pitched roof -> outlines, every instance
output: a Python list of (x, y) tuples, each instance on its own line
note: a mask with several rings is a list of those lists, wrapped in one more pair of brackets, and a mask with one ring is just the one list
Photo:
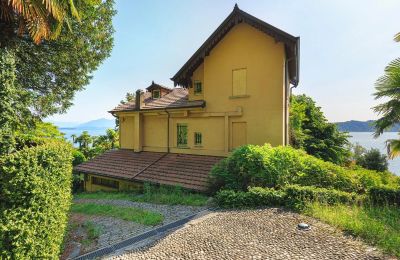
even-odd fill
[(153, 81), (152, 80), (152, 84), (148, 87), (145, 89), (148, 91), (150, 91), (154, 89), (162, 89), (168, 91), (172, 91), (172, 89), (168, 87), (158, 84)]
[(201, 63), (203, 63), (205, 57), (208, 56), (211, 51), (220, 41), (236, 24), (244, 22), (274, 38), (279, 42), (283, 42), (285, 45), (285, 50), (287, 55), (289, 74), (290, 83), (297, 85), (299, 80), (299, 46), (300, 38), (291, 35), (257, 18), (239, 9), (236, 3), (234, 9), (222, 23), (191, 57), (175, 75), (170, 79), (174, 81), (175, 86), (179, 85), (187, 88), (191, 84), (190, 79), (193, 73)]
[[(140, 110), (149, 110), (170, 109), (186, 108), (201, 107), (205, 107), (205, 101), (203, 100), (188, 101), (188, 90), (181, 88), (173, 88), (171, 92), (157, 99), (153, 99), (150, 92), (146, 92), (142, 94), (144, 99), (144, 103)], [(114, 113), (114, 112), (131, 111), (136, 111), (135, 104), (134, 100), (125, 104), (121, 104), (109, 112)]]
[(150, 182), (168, 185), (177, 185), (189, 189), (204, 191), (208, 189), (208, 175), (212, 167), (224, 157), (179, 154), (167, 153), (145, 152), (136, 153), (130, 150), (111, 150), (88, 161), (74, 167), (74, 171), (78, 172), (87, 173), (103, 176), (132, 181), (137, 181)]

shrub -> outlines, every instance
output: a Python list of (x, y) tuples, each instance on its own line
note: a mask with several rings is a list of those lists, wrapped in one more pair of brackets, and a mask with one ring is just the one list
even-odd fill
[(86, 158), (84, 154), (78, 150), (74, 149), (72, 154), (73, 158), (73, 166), (79, 165), (80, 164), (86, 161)]
[(381, 185), (385, 183), (391, 185), (397, 182), (398, 177), (395, 177), (391, 174), (362, 169), (348, 169), (322, 160), (306, 154), (304, 151), (295, 149), (291, 147), (277, 147), (273, 148), (267, 144), (263, 146), (249, 145), (240, 147), (232, 152), (231, 156), (222, 161), (213, 168), (210, 174), (210, 188), (211, 192), (215, 192), (221, 189), (230, 189), (238, 191), (246, 191), (248, 187), (270, 187), (281, 188), (287, 185), (294, 184), (305, 186), (312, 186), (324, 188), (334, 188), (343, 191), (365, 193), (369, 188)]
[(350, 204), (356, 201), (358, 197), (353, 193), (349, 193), (332, 189), (319, 188), (308, 186), (289, 185), (282, 190), (277, 190), (270, 188), (253, 187), (246, 191), (221, 190), (216, 194), (215, 199), (217, 205), (223, 208), (249, 208), (271, 206), (286, 206), (290, 208), (302, 208), (308, 202), (317, 202), (332, 205), (341, 203)]
[(396, 205), (400, 206), (400, 189), (391, 188), (387, 187), (374, 187), (369, 190), (369, 197), (371, 201), (373, 204), (384, 205)]
[(240, 191), (226, 190), (222, 190), (217, 193), (215, 197), (215, 203), (219, 206), (223, 208), (247, 208), (267, 206), (279, 206), (283, 204), (285, 196), (285, 192), (275, 190), (270, 188), (265, 188), (255, 187), (250, 189), (246, 192)]
[(70, 206), (71, 194), (72, 148), (69, 144), (54, 141), (38, 146), (25, 149), (3, 157), (0, 162), (0, 259), (39, 259), (58, 258), (59, 253), (67, 221), (67, 213)]
[(286, 198), (285, 202), (287, 206), (294, 208), (300, 208), (304, 206), (308, 202), (317, 202), (330, 205), (339, 204), (350, 204), (356, 201), (357, 197), (356, 193), (351, 193), (340, 191), (333, 189), (318, 188), (310, 186), (288, 185), (290, 186), (285, 187)]

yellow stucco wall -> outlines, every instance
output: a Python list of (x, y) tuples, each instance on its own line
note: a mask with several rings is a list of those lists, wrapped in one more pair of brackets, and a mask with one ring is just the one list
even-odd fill
[[(284, 145), (284, 65), (285, 55), (283, 43), (278, 43), (271, 37), (245, 23), (241, 23), (233, 28), (211, 52), (205, 59), (204, 64), (204, 97), (207, 102), (207, 111), (232, 111), (239, 106), (243, 108), (243, 116), (238, 121), (247, 122), (247, 142), (253, 144), (263, 144), (267, 142), (273, 145)], [(247, 68), (247, 96), (239, 98), (232, 97), (232, 70), (242, 68)]]
[[(168, 123), (168, 114), (164, 111), (123, 112), (116, 114), (120, 117), (131, 118), (121, 124), (121, 147), (132, 149), (136, 151), (153, 151), (162, 152), (167, 151), (168, 137), (169, 141), (170, 152), (225, 156), (237, 145), (244, 142), (261, 145), (265, 143), (270, 143), (275, 146), (284, 144), (285, 134), (285, 99), (284, 64), (285, 58), (284, 45), (271, 37), (244, 23), (241, 23), (233, 28), (215, 47), (193, 74), (192, 81), (198, 80), (202, 81), (203, 91), (202, 95), (194, 95), (193, 88), (189, 88), (189, 100), (203, 99), (207, 102), (205, 108), (169, 110), (169, 138), (167, 129)], [(238, 97), (232, 96), (232, 80), (233, 70), (246, 68), (246, 95)], [(186, 123), (188, 127), (188, 148), (177, 148), (177, 123)], [(194, 146), (194, 132), (202, 132), (202, 146)]]
[(134, 147), (134, 117), (125, 115), (121, 116), (119, 121), (120, 123), (120, 137), (121, 135), (120, 142), (120, 147), (124, 149), (133, 149)]
[[(85, 179), (84, 184), (85, 191), (91, 192), (102, 191), (130, 191), (128, 190), (134, 191), (138, 191), (142, 189), (142, 184), (137, 182), (133, 182), (122, 180), (111, 178), (90, 174), (89, 173)], [(119, 182), (119, 189), (116, 189), (100, 185), (92, 184), (92, 178), (93, 176), (106, 179), (117, 181)]]

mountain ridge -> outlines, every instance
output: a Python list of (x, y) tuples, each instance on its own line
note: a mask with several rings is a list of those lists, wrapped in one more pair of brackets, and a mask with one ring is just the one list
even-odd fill
[[(376, 120), (359, 121), (357, 120), (352, 120), (348, 121), (340, 122), (335, 122), (335, 123), (338, 127), (339, 130), (343, 132), (374, 132), (375, 130), (374, 126), (373, 125)], [(390, 129), (389, 129), (384, 132), (399, 132), (400, 130), (400, 124), (396, 124), (395, 126)]]

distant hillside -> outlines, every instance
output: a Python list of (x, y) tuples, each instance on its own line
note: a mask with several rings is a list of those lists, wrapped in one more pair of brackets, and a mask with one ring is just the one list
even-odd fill
[(82, 123), (70, 122), (50, 121), (48, 122), (50, 122), (62, 129), (84, 129), (103, 128), (101, 129), (108, 128), (114, 128), (115, 126), (115, 120), (111, 119), (102, 118), (100, 119), (93, 120), (86, 122)]
[[(376, 120), (361, 121), (351, 120), (352, 121), (340, 122), (335, 123), (338, 127), (340, 131), (353, 132), (373, 132), (375, 131), (373, 125), (374, 121)], [(398, 132), (400, 129), (400, 125), (396, 125), (396, 126), (386, 132)]]
[(102, 119), (98, 119), (86, 122), (78, 125), (77, 128), (114, 128), (115, 126), (115, 120), (111, 119), (101, 118)]

